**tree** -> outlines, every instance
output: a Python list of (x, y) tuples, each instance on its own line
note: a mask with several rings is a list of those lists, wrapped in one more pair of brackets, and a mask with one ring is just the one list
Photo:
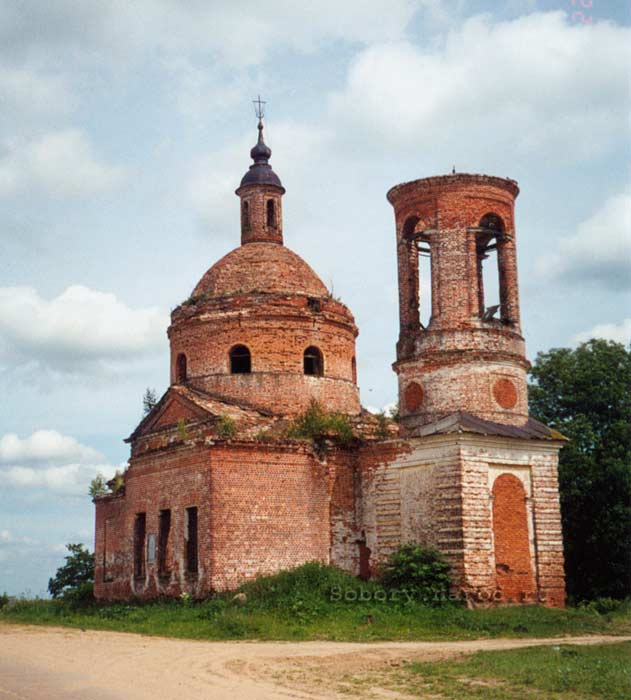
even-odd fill
[(97, 473), (96, 477), (91, 481), (89, 488), (89, 495), (93, 498), (103, 495), (108, 493), (108, 489), (106, 481), (104, 477), (101, 473)]
[(618, 343), (602, 340), (591, 340), (574, 349), (553, 349), (546, 353), (539, 353), (531, 372), (534, 382), (530, 388), (530, 410), (532, 415), (569, 438), (569, 442), (561, 449), (559, 461), (559, 481), (565, 552), (568, 593), (577, 600), (606, 596), (619, 598), (628, 595), (631, 578), (631, 560), (629, 553), (631, 536), (631, 350)]
[(66, 547), (70, 554), (65, 557), (66, 563), (58, 569), (54, 578), (49, 579), (48, 590), (53, 598), (63, 597), (78, 591), (94, 581), (94, 554), (91, 554), (83, 544), (67, 544)]
[(155, 389), (147, 388), (143, 396), (143, 415), (147, 415), (155, 406), (158, 402), (157, 395)]

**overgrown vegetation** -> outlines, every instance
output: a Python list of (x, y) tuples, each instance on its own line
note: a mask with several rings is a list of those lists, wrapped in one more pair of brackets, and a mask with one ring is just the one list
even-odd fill
[(105, 495), (118, 493), (124, 489), (125, 483), (125, 476), (126, 470), (123, 472), (117, 469), (114, 476), (111, 480), (107, 481), (103, 475), (99, 472), (91, 482), (89, 488), (89, 494), (91, 498)]
[(109, 491), (105, 477), (99, 472), (92, 480), (89, 487), (89, 494), (91, 498), (93, 498), (107, 494)]
[(235, 421), (228, 415), (223, 414), (220, 415), (215, 428), (217, 437), (221, 439), (230, 439), (234, 437), (237, 431)]
[(401, 690), (409, 690), (416, 696), (453, 699), (468, 698), (475, 700), (508, 700), (513, 698), (523, 700), (539, 700), (543, 698), (551, 700), (625, 700), (631, 697), (631, 675), (628, 670), (631, 656), (631, 642), (588, 646), (564, 645), (475, 653), (462, 660), (411, 664), (390, 680)]
[(92, 586), (94, 578), (94, 554), (90, 553), (83, 544), (69, 544), (65, 546), (70, 553), (65, 557), (66, 563), (58, 569), (54, 577), (49, 579), (48, 586), (48, 591), (54, 599), (64, 598), (68, 601), (77, 601), (86, 602), (92, 600)]
[(343, 445), (349, 445), (355, 440), (355, 434), (347, 416), (341, 413), (325, 411), (319, 403), (312, 401), (308, 409), (303, 413), (297, 416), (286, 428), (285, 433), (286, 438), (316, 442), (328, 439)]
[(185, 419), (180, 419), (176, 425), (178, 433), (178, 436), (181, 441), (185, 441), (190, 439), (190, 435), (187, 427)]
[(516, 637), (595, 633), (622, 634), (631, 632), (631, 604), (616, 601), (605, 613), (586, 606), (564, 610), (548, 609), (540, 607), (511, 607), (470, 610), (458, 603), (448, 602), (438, 607), (424, 605), (420, 600), (377, 582), (363, 582), (335, 568), (318, 563), (309, 563), (295, 569), (260, 578), (241, 587), (237, 592), (245, 594), (235, 599), (235, 592), (218, 594), (207, 600), (164, 600), (147, 603), (96, 604), (67, 599), (22, 601), (0, 611), (0, 620), (25, 623), (65, 625), (73, 627), (125, 631), (167, 636), (207, 639), (245, 639), (294, 640), (325, 639), (342, 641), (460, 639), (503, 636)]
[(574, 349), (562, 348), (539, 354), (531, 371), (534, 382), (529, 391), (531, 414), (568, 437), (570, 441), (561, 449), (559, 465), (559, 483), (563, 524), (566, 576), (568, 593), (575, 599), (582, 600), (606, 596), (621, 598), (631, 594), (631, 500), (628, 496), (631, 492), (631, 350), (618, 343), (602, 340), (591, 340)]
[(389, 437), (388, 424), (388, 418), (383, 411), (376, 414), (377, 424), (377, 437), (383, 439)]
[(383, 586), (389, 589), (400, 589), (408, 591), (418, 600), (428, 605), (436, 605), (448, 600), (451, 582), (450, 573), (450, 567), (436, 550), (422, 547), (414, 542), (403, 545), (391, 554), (381, 573), (380, 580)]

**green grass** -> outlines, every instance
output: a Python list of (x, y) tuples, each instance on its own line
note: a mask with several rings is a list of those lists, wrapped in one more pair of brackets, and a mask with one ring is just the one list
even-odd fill
[(631, 642), (591, 646), (565, 645), (476, 653), (463, 660), (432, 663), (415, 663), (408, 665), (396, 681), (416, 694), (422, 692), (431, 697), (451, 699), (469, 698), (477, 700), (511, 700), (515, 699), (552, 700), (628, 700), (631, 696)]
[[(631, 634), (631, 603), (621, 603), (561, 610), (538, 607), (511, 607), (470, 610), (454, 603), (430, 607), (400, 595), (398, 600), (382, 600), (388, 592), (375, 583), (362, 582), (332, 567), (311, 563), (293, 570), (262, 578), (240, 587), (248, 599), (243, 605), (233, 600), (234, 593), (217, 595), (205, 601), (163, 600), (150, 603), (100, 604), (78, 605), (62, 601), (26, 600), (0, 610), (0, 621), (144, 633), (156, 635), (200, 639), (334, 640), (343, 641), (408, 640), (441, 640), (495, 637), (531, 637), (594, 633)], [(349, 600), (361, 592), (366, 601)]]

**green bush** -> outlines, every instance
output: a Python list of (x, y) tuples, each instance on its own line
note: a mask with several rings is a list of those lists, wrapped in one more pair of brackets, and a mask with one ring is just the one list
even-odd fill
[(62, 600), (74, 606), (78, 607), (90, 605), (95, 602), (93, 590), (93, 582), (90, 581), (79, 584), (76, 588), (66, 589), (62, 595)]
[(602, 598), (597, 598), (591, 601), (581, 603), (578, 607), (595, 612), (601, 615), (605, 615), (618, 612), (629, 606), (629, 600), (620, 600), (609, 597)]
[(7, 593), (6, 592), (0, 595), (0, 609), (1, 609), (7, 605), (9, 601), (9, 597)]
[(406, 590), (414, 594), (415, 598), (423, 603), (431, 605), (439, 604), (448, 600), (451, 582), (449, 566), (437, 551), (414, 543), (406, 543), (393, 552), (383, 567), (379, 579), (381, 584), (387, 589), (395, 589)]
[(330, 413), (325, 411), (319, 403), (312, 401), (307, 411), (295, 418), (286, 430), (286, 437), (294, 439), (313, 441), (329, 438), (345, 446), (352, 443), (355, 437), (352, 427), (345, 415), (336, 412)]
[(235, 422), (229, 415), (221, 414), (216, 425), (216, 432), (218, 438), (225, 439), (230, 439), (234, 437), (237, 431)]

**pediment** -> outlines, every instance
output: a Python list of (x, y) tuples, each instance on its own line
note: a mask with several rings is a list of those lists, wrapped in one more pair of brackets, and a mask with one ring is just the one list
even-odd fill
[(157, 404), (141, 422), (132, 434), (129, 439), (132, 440), (149, 433), (165, 428), (171, 428), (182, 422), (206, 420), (214, 415), (179, 393), (171, 387)]

